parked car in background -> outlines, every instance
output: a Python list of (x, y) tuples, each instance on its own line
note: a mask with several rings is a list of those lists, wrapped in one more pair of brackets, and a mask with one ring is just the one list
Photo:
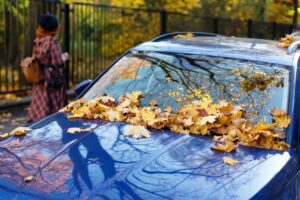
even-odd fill
[[(124, 128), (128, 125), (123, 122), (111, 122), (100, 120), (68, 119), (66, 114), (59, 112), (31, 125), (32, 131), (23, 137), (10, 137), (0, 142), (0, 199), (251, 199), (299, 199), (300, 192), (299, 159), (299, 115), (300, 93), (299, 55), (293, 43), (288, 52), (277, 45), (277, 41), (228, 37), (206, 33), (170, 33), (134, 47), (119, 58), (93, 81), (87, 81), (78, 87), (79, 98), (91, 99), (104, 94), (113, 96), (117, 99), (125, 93), (142, 91), (141, 105), (146, 105), (151, 99), (156, 99), (158, 106), (163, 109), (170, 104), (175, 109), (201, 95), (209, 93), (214, 101), (224, 99), (238, 105), (243, 105), (249, 118), (256, 122), (263, 118), (266, 122), (272, 120), (267, 115), (274, 106), (287, 111), (292, 122), (286, 132), (286, 141), (290, 146), (289, 151), (282, 151), (242, 146), (241, 144), (233, 153), (217, 152), (210, 148), (215, 143), (210, 136), (179, 134), (166, 129), (150, 129), (151, 137), (137, 140), (123, 135)], [(94, 128), (91, 133), (70, 134), (66, 131), (72, 127)], [(229, 154), (241, 163), (235, 165), (226, 165), (221, 158)], [(24, 178), (30, 176), (34, 179), (29, 182), (24, 182)], [(261, 76), (265, 77), (267, 81), (259, 82)]]

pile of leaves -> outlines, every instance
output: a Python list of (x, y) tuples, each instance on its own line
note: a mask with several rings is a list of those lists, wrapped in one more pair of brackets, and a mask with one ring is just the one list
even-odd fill
[(290, 44), (294, 42), (295, 40), (296, 42), (296, 38), (290, 35), (287, 35), (279, 40), (279, 46), (283, 48), (288, 48)]
[[(245, 112), (242, 106), (236, 106), (229, 102), (222, 100), (216, 103), (212, 102), (211, 98), (204, 97), (200, 100), (190, 102), (183, 105), (176, 111), (172, 111), (171, 105), (162, 110), (157, 106), (157, 102), (154, 100), (149, 101), (149, 106), (140, 106), (140, 99), (142, 98), (140, 90), (130, 93), (126, 93), (117, 100), (113, 97), (109, 96), (101, 96), (89, 101), (83, 98), (73, 102), (60, 111), (70, 114), (68, 116), (69, 119), (83, 118), (88, 119), (99, 119), (113, 121), (121, 121), (144, 127), (159, 129), (168, 128), (175, 132), (186, 134), (212, 135), (215, 141), (223, 142), (211, 148), (228, 152), (233, 151), (238, 144), (281, 150), (286, 150), (290, 147), (283, 141), (284, 137), (284, 128), (287, 128), (290, 122), (290, 117), (284, 112), (275, 107), (271, 112), (273, 119), (272, 123), (264, 123), (264, 121), (260, 121), (256, 124), (245, 118)], [(145, 130), (136, 130), (137, 133)], [(147, 132), (144, 137), (149, 136)]]

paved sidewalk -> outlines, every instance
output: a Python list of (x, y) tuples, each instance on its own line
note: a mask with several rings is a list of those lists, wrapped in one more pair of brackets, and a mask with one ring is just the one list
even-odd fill
[(26, 115), (27, 111), (26, 110), (28, 106), (29, 105), (22, 105), (20, 106), (3, 109), (0, 110), (0, 133), (4, 133), (9, 132), (13, 129), (17, 127), (25, 125), (27, 123), (26, 119)]

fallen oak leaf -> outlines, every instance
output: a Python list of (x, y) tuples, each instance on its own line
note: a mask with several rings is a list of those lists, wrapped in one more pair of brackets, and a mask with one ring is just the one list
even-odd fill
[(19, 136), (23, 136), (24, 135), (28, 132), (32, 130), (31, 128), (25, 127), (18, 127), (16, 128), (8, 134), (10, 135)]
[(126, 136), (133, 136), (133, 138), (138, 139), (141, 137), (144, 137), (149, 138), (150, 136), (150, 131), (147, 130), (144, 126), (134, 125), (129, 125), (127, 126), (126, 126), (123, 134)]
[(211, 148), (211, 149), (221, 151), (230, 152), (234, 151), (237, 147), (233, 142), (227, 142), (224, 144), (218, 144), (212, 147)]
[(232, 157), (228, 157), (224, 156), (223, 158), (223, 162), (226, 164), (233, 165), (239, 164), (240, 162), (231, 158)]
[(92, 128), (84, 128), (86, 129), (75, 127), (71, 127), (73, 128), (70, 128), (66, 131), (69, 133), (73, 134), (81, 132), (88, 132), (92, 131)]

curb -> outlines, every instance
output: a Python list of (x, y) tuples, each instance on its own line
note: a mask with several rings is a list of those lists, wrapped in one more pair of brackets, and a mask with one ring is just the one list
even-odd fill
[[(0, 109), (5, 109), (9, 108), (22, 106), (25, 105), (29, 105), (31, 100), (31, 96), (26, 96), (18, 99), (8, 100), (6, 100), (0, 101)], [(73, 99), (75, 97), (75, 93), (74, 90), (68, 90), (67, 93), (69, 99)]]

